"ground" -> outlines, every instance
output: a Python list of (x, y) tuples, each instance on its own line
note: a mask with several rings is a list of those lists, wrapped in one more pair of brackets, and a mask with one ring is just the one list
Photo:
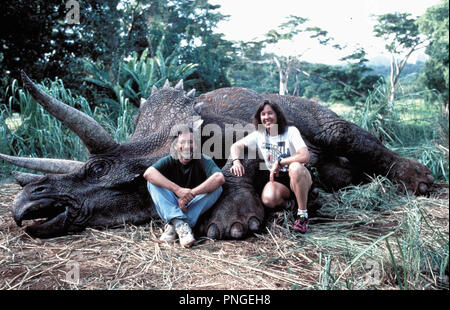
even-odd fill
[[(397, 265), (389, 263), (390, 257), (385, 244), (391, 244), (393, 255), (397, 257), (393, 238), (387, 243), (387, 239), (404, 232), (398, 229), (407, 219), (400, 209), (378, 212), (376, 216), (361, 209), (361, 216), (355, 217), (354, 213), (341, 211), (329, 216), (313, 218), (308, 235), (296, 235), (290, 229), (291, 218), (289, 212), (282, 211), (272, 215), (268, 220), (266, 231), (241, 241), (216, 241), (202, 238), (190, 249), (181, 248), (179, 244), (168, 244), (157, 242), (162, 230), (162, 223), (154, 222), (140, 226), (127, 225), (120, 228), (99, 230), (89, 228), (79, 234), (46, 240), (34, 239), (27, 235), (22, 228), (17, 227), (11, 215), (11, 206), (20, 187), (13, 183), (0, 184), (0, 290), (21, 289), (188, 289), (369, 289), (398, 289), (398, 283), (410, 284), (409, 288), (441, 289), (448, 288), (448, 276), (438, 272), (429, 261), (431, 272), (421, 271), (418, 279), (399, 279), (399, 274), (393, 266), (401, 267), (397, 259)], [(447, 247), (443, 254), (448, 256), (448, 184), (444, 184), (436, 198), (418, 198), (421, 203), (427, 201), (429, 208), (426, 214), (431, 223), (430, 238), (437, 232), (447, 237)]]

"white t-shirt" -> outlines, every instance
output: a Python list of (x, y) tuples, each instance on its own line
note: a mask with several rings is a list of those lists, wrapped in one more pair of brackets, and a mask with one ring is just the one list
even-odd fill
[[(280, 158), (288, 157), (296, 154), (299, 149), (306, 146), (305, 142), (304, 142), (298, 129), (293, 126), (288, 126), (283, 134), (271, 136), (264, 130), (261, 131), (257, 130), (244, 137), (242, 141), (244, 145), (250, 149), (256, 149), (257, 146), (260, 152), (263, 157), (266, 165), (269, 170), (271, 170), (274, 163)], [(284, 165), (279, 171), (288, 171), (288, 166)]]

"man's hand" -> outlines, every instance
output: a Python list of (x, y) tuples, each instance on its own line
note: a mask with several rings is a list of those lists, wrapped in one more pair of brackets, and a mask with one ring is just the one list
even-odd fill
[(245, 171), (244, 167), (240, 161), (241, 160), (234, 160), (233, 163), (232, 167), (230, 168), (230, 172), (237, 176), (243, 176), (245, 172)]
[(187, 200), (187, 202), (189, 202), (194, 198), (194, 194), (192, 193), (192, 189), (179, 187), (174, 193), (178, 198)]
[(181, 197), (178, 201), (178, 205), (183, 212), (186, 213), (187, 211), (187, 207), (186, 207), (188, 203), (188, 201), (184, 199), (181, 199)]
[(274, 182), (274, 176), (279, 176), (279, 171), (281, 167), (278, 161), (276, 161), (273, 166), (270, 172), (270, 182)]
[(179, 198), (178, 203), (179, 207), (181, 208), (183, 212), (186, 212), (187, 211), (186, 206), (195, 196), (192, 191), (192, 189), (179, 187), (180, 188), (175, 191), (175, 195)]

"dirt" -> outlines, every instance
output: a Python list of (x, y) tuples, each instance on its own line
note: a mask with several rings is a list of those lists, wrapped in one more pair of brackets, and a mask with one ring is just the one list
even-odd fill
[[(339, 264), (340, 254), (321, 249), (314, 250), (318, 239), (326, 237), (319, 234), (323, 224), (312, 225), (310, 236), (291, 238), (289, 233), (283, 225), (269, 223), (269, 230), (243, 240), (228, 240), (216, 241), (200, 237), (191, 249), (182, 249), (178, 243), (169, 244), (157, 242), (163, 228), (160, 223), (154, 222), (140, 226), (127, 225), (121, 228), (100, 230), (88, 228), (81, 233), (47, 240), (34, 239), (27, 235), (23, 228), (17, 226), (12, 217), (11, 210), (15, 196), (20, 190), (20, 186), (13, 183), (0, 184), (0, 290), (15, 289), (165, 289), (200, 290), (217, 289), (317, 289), (324, 274), (324, 262), (327, 256), (334, 259), (333, 269), (338, 274), (349, 265), (349, 257), (342, 255), (347, 260)], [(448, 230), (448, 206), (432, 217), (437, 223)], [(374, 225), (368, 228), (383, 230), (373, 234), (373, 241), (382, 233), (395, 230), (397, 223), (393, 222), (385, 227)], [(354, 242), (368, 243), (355, 227), (351, 227)], [(387, 279), (376, 289), (393, 289), (396, 281)], [(448, 195), (448, 184), (446, 184), (440, 196)], [(356, 275), (359, 271), (353, 268), (352, 273)], [(362, 227), (360, 231), (368, 231), (366, 227)], [(428, 287), (440, 288), (432, 285)]]

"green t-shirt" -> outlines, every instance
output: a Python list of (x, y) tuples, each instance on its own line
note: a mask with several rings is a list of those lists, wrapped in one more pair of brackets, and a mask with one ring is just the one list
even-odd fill
[(217, 172), (222, 172), (221, 170), (210, 157), (202, 154), (200, 159), (192, 159), (188, 164), (184, 165), (178, 160), (169, 155), (158, 160), (153, 166), (155, 168), (168, 179), (178, 185), (185, 188), (194, 188), (202, 183), (213, 174)]

